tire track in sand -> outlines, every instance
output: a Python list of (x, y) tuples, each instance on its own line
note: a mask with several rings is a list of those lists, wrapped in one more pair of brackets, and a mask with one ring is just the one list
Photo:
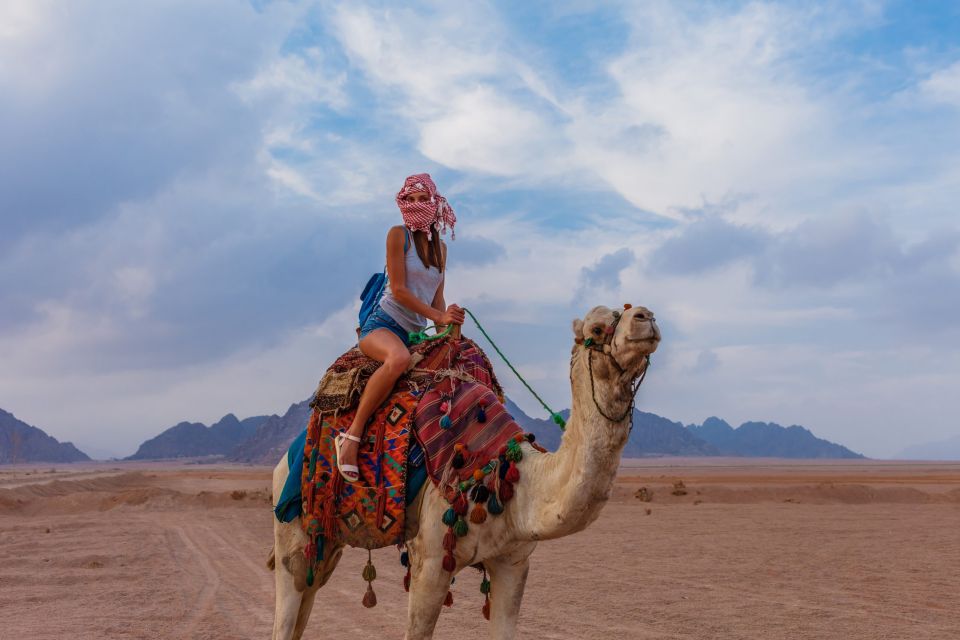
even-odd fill
[(197, 599), (192, 612), (182, 625), (179, 635), (184, 638), (197, 638), (197, 630), (201, 622), (211, 611), (215, 602), (216, 595), (221, 583), (220, 576), (205, 554), (182, 526), (176, 526), (172, 529), (177, 533), (184, 546), (195, 558), (205, 577), (205, 583)]

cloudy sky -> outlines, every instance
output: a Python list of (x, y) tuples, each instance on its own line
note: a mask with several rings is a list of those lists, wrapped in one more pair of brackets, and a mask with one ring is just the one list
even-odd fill
[[(0, 4), (0, 407), (97, 456), (131, 454), (140, 442), (179, 421), (281, 412), (309, 395), (328, 363), (353, 343), (358, 293), (372, 271), (382, 267), (385, 230), (400, 219), (392, 197), (409, 173), (429, 171), (458, 212), (457, 240), (451, 243), (446, 300), (470, 307), (553, 405), (569, 407), (570, 320), (596, 305), (644, 304), (658, 313), (665, 340), (639, 398), (641, 408), (690, 424), (715, 414), (735, 424), (751, 419), (801, 425), (871, 456), (888, 457), (910, 444), (944, 439), (960, 432), (960, 30), (960, 8), (955, 2), (609, 2), (396, 3), (3, 0)], [(501, 376), (517, 403), (538, 417), (537, 406), (504, 369)]]

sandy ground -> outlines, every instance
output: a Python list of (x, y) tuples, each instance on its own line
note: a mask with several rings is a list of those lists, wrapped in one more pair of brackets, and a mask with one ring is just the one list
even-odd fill
[[(717, 638), (960, 639), (960, 464), (652, 459), (625, 462), (612, 498), (598, 521), (584, 533), (540, 545), (535, 553), (519, 626), (523, 638)], [(0, 468), (0, 639), (202, 638), (269, 638), (273, 615), (273, 577), (264, 565), (272, 540), (268, 468), (220, 465), (123, 463)], [(331, 583), (319, 593), (307, 638), (402, 638), (406, 603), (395, 549), (376, 551), (378, 607), (368, 611), (361, 606), (363, 550), (348, 550)], [(453, 585), (455, 604), (442, 612), (436, 638), (486, 638), (478, 573), (468, 568)]]

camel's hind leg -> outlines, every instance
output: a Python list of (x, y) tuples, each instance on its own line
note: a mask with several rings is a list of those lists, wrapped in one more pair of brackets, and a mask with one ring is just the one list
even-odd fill
[[(301, 519), (297, 518), (287, 524), (274, 519), (274, 548), (268, 565), (275, 572), (276, 604), (273, 640), (296, 640), (301, 638), (309, 618), (317, 590), (326, 583), (341, 558), (342, 547), (328, 547), (324, 553), (324, 560), (320, 561), (315, 571), (314, 584), (307, 588), (307, 560), (303, 552), (309, 540), (302, 527)], [(273, 503), (277, 504), (289, 471), (285, 455), (275, 468), (273, 475)]]
[[(275, 563), (276, 605), (273, 640), (298, 640), (302, 637), (308, 621), (317, 592), (329, 579), (340, 559), (343, 547), (325, 549), (324, 559), (318, 563), (315, 572), (313, 586), (307, 587), (307, 561), (301, 548), (285, 552), (280, 561)], [(299, 525), (299, 519), (289, 524), (281, 526)]]

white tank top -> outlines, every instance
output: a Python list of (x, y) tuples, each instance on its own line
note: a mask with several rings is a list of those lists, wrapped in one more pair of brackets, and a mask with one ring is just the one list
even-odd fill
[[(417, 252), (412, 239), (409, 235), (409, 230), (405, 228), (405, 232), (410, 240), (410, 246), (404, 257), (406, 286), (419, 300), (430, 306), (445, 275), (439, 269), (433, 266), (425, 268)], [(399, 303), (389, 289), (389, 272), (386, 277), (388, 283), (381, 298), (380, 303), (381, 308), (402, 327), (408, 331), (421, 331), (427, 324), (427, 319), (421, 315)]]

